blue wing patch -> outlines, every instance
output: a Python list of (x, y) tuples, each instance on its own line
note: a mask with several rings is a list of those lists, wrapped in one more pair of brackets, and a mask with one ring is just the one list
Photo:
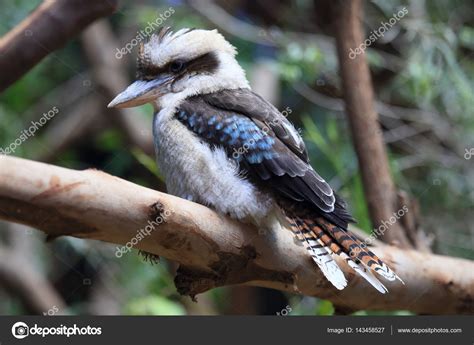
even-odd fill
[(231, 158), (239, 162), (243, 160), (250, 164), (258, 164), (265, 160), (270, 160), (278, 157), (278, 153), (274, 149), (275, 139), (270, 135), (260, 128), (250, 118), (240, 115), (231, 113), (227, 114), (220, 112), (216, 114), (204, 114), (196, 112), (191, 113), (180, 109), (177, 113), (177, 119), (188, 127), (188, 129), (212, 143), (224, 147)]

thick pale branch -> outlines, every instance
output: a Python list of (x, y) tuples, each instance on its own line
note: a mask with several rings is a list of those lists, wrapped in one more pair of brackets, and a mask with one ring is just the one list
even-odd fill
[[(36, 162), (0, 155), (0, 218), (33, 226), (52, 236), (66, 235), (89, 239), (94, 239), (123, 245), (135, 238), (144, 237), (136, 244), (136, 248), (176, 261), (181, 265), (175, 282), (179, 291), (184, 294), (194, 295), (218, 286), (233, 284), (245, 284), (267, 287), (329, 299), (339, 306), (354, 310), (363, 309), (395, 310), (404, 309), (426, 314), (473, 313), (474, 283), (474, 263), (469, 261), (406, 250), (384, 245), (373, 248), (404, 280), (406, 285), (388, 282), (389, 294), (383, 295), (371, 288), (341, 262), (350, 285), (343, 291), (337, 291), (328, 283), (311, 261), (303, 247), (299, 246), (294, 242), (290, 231), (281, 231), (277, 233), (261, 232), (251, 226), (242, 224), (219, 215), (205, 207), (179, 198), (145, 188), (95, 170), (77, 171)], [(139, 232), (154, 221), (159, 223), (163, 217), (164, 221), (147, 236), (137, 236)]]

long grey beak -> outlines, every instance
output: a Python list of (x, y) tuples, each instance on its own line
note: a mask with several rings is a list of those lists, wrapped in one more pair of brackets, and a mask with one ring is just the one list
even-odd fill
[(165, 93), (166, 86), (171, 80), (171, 76), (164, 76), (150, 81), (138, 80), (130, 85), (122, 92), (118, 95), (108, 104), (108, 108), (122, 108), (138, 106), (144, 104), (151, 102)]

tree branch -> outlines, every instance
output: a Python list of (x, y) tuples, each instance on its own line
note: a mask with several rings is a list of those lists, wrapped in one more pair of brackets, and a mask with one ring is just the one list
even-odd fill
[(244, 284), (266, 287), (328, 299), (340, 306), (353, 309), (396, 310), (403, 309), (426, 314), (474, 313), (474, 265), (471, 261), (416, 252), (383, 245), (374, 249), (401, 277), (407, 284), (387, 282), (390, 294), (383, 295), (372, 289), (339, 259), (350, 285), (344, 291), (337, 291), (330, 285), (311, 261), (304, 248), (296, 244), (290, 231), (281, 231), (277, 233), (261, 233), (252, 226), (242, 224), (220, 215), (205, 207), (176, 197), (148, 189), (95, 170), (76, 171), (27, 160), (0, 155), (0, 218), (33, 226), (52, 236), (64, 235), (97, 240), (124, 245), (148, 225), (161, 217), (165, 220), (136, 244), (136, 248), (176, 261), (180, 266), (175, 282), (180, 293), (192, 296), (216, 287), (233, 284)]
[(117, 0), (59, 0), (55, 1), (45, 1), (29, 16), (7, 34), (0, 39), (0, 66), (2, 66), (2, 77), (0, 81), (0, 92), (7, 88), (51, 52), (61, 47), (85, 27), (98, 18), (111, 14), (116, 9)]
[(149, 155), (154, 155), (153, 141), (152, 134), (147, 120), (145, 119), (137, 108), (109, 109), (105, 109), (105, 105), (119, 93), (123, 91), (130, 83), (125, 77), (127, 73), (121, 60), (117, 59), (114, 54), (110, 54), (115, 48), (120, 46), (115, 37), (109, 23), (105, 19), (95, 23), (85, 30), (81, 36), (81, 42), (87, 57), (92, 67), (92, 74), (94, 81), (98, 84), (104, 106), (102, 110), (106, 116), (112, 117), (122, 131), (126, 136), (131, 144), (137, 146)]
[(41, 314), (46, 313), (51, 309), (56, 307), (61, 315), (66, 313), (66, 307), (63, 301), (49, 281), (47, 281), (44, 277), (31, 267), (31, 264), (21, 257), (21, 253), (13, 253), (12, 250), (2, 247), (0, 250), (0, 283), (9, 291), (14, 295), (19, 296), (28, 313)]
[[(385, 150), (382, 133), (378, 120), (378, 115), (375, 109), (374, 97), (369, 68), (364, 54), (350, 58), (351, 49), (356, 49), (364, 40), (361, 22), (362, 14), (362, 2), (358, 0), (348, 2), (338, 1), (334, 2), (333, 15), (335, 21), (334, 25), (345, 103), (354, 144), (358, 159), (366, 198), (370, 215), (373, 225), (377, 228), (396, 213), (399, 208), (396, 190), (390, 172), (387, 154)], [(382, 238), (387, 242), (397, 243), (399, 246), (407, 248), (412, 246), (408, 240), (400, 223), (396, 222), (390, 226), (388, 230), (383, 233)]]
[[(312, 44), (316, 43), (329, 60), (336, 55), (336, 51), (334, 41), (332, 37), (321, 34), (280, 30), (276, 27), (269, 28), (252, 24), (231, 15), (225, 9), (215, 2), (210, 0), (188, 0), (187, 3), (192, 9), (201, 15), (208, 21), (225, 32), (246, 41), (268, 46), (277, 47), (285, 47), (292, 42), (298, 42), (303, 45)], [(399, 57), (380, 50), (376, 50), (372, 48), (367, 48), (381, 57), (381, 63), (384, 68), (393, 71), (399, 71), (404, 65), (403, 60)]]

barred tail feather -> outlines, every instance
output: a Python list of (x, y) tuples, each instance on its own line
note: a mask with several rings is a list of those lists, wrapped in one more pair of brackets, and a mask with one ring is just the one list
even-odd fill
[(342, 271), (332, 257), (330, 252), (325, 247), (318, 243), (315, 237), (311, 236), (308, 232), (303, 230), (299, 221), (295, 222), (291, 219), (289, 219), (291, 226), (291, 228), (297, 239), (301, 241), (309, 253), (313, 260), (318, 266), (326, 277), (337, 289), (341, 290), (345, 288), (347, 284), (347, 281)]
[(314, 260), (331, 283), (339, 289), (343, 289), (347, 284), (345, 277), (337, 264), (331, 257), (333, 253), (340, 256), (346, 261), (349, 266), (372, 285), (376, 289), (383, 294), (389, 291), (378, 279), (373, 273), (374, 272), (391, 281), (397, 279), (402, 280), (372, 252), (362, 245), (360, 241), (347, 231), (337, 226), (330, 223), (322, 218), (311, 219), (299, 217), (286, 217), (290, 224), (291, 228), (297, 238), (305, 244), (307, 249)]
[(387, 288), (375, 277), (371, 271), (367, 268), (358, 260), (354, 261), (343, 251), (339, 245), (335, 242), (326, 234), (324, 232), (321, 227), (313, 226), (313, 231), (320, 242), (334, 253), (342, 257), (347, 262), (349, 266), (353, 269), (366, 280), (376, 289), (380, 292), (384, 293), (388, 292)]
[(389, 281), (393, 281), (397, 279), (403, 282), (388, 266), (371, 251), (349, 232), (328, 222), (322, 218), (318, 218), (317, 220), (321, 225), (342, 247), (346, 253), (360, 261), (371, 270), (382, 276)]
[(341, 257), (345, 259), (349, 266), (360, 275), (376, 289), (380, 292), (384, 294), (384, 293), (388, 292), (388, 290), (377, 278), (371, 271), (362, 265), (355, 262), (346, 254), (342, 253)]

